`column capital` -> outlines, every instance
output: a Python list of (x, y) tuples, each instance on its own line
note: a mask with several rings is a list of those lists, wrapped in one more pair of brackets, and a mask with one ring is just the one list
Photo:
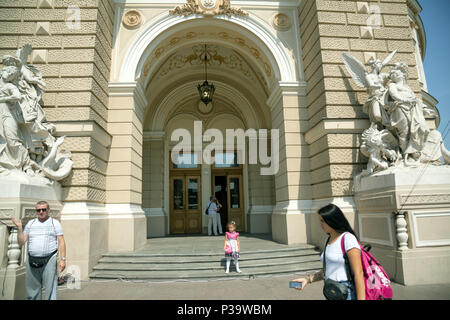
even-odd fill
[(165, 131), (144, 131), (143, 135), (144, 141), (163, 141), (165, 137), (166, 133)]
[(267, 104), (271, 110), (272, 110), (279, 101), (283, 96), (306, 96), (306, 87), (307, 83), (303, 81), (290, 82), (280, 81), (275, 87), (267, 100)]
[(146, 98), (144, 89), (139, 81), (135, 82), (111, 82), (108, 84), (109, 92), (109, 97), (133, 97), (135, 102), (135, 107), (136, 105), (135, 111), (141, 121), (143, 119), (144, 111), (148, 104), (147, 98)]

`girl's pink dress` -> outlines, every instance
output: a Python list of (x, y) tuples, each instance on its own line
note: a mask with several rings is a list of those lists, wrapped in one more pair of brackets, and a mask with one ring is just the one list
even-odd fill
[(231, 252), (227, 253), (226, 251), (225, 256), (228, 257), (239, 258), (238, 248), (237, 239), (238, 235), (239, 237), (239, 233), (235, 232), (234, 233), (226, 232), (227, 240), (227, 246), (231, 247)]

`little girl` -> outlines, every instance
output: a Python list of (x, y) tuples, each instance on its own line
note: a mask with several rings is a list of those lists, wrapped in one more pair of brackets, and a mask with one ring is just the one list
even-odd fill
[(237, 273), (241, 273), (241, 270), (239, 269), (239, 265), (238, 261), (240, 249), (239, 233), (236, 232), (236, 225), (234, 221), (232, 221), (227, 224), (227, 228), (229, 232), (226, 232), (225, 237), (224, 248), (226, 260), (226, 273), (229, 273), (229, 269), (231, 260), (231, 258), (234, 258)]

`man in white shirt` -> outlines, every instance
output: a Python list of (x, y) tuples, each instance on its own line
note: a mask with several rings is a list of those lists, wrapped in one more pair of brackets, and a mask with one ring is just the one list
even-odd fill
[(208, 235), (211, 236), (212, 234), (211, 228), (213, 229), (214, 235), (218, 235), (217, 231), (218, 225), (217, 212), (220, 208), (217, 205), (215, 196), (210, 196), (210, 201), (207, 206), (208, 212)]
[(21, 220), (17, 221), (11, 219), (18, 229), (18, 242), (21, 247), (28, 242), (28, 253), (25, 262), (27, 274), (26, 275), (26, 283), (27, 299), (32, 300), (37, 300), (42, 298), (42, 286), (45, 286), (45, 290), (46, 300), (56, 300), (57, 296), (57, 284), (58, 277), (57, 262), (58, 246), (59, 244), (60, 258), (59, 268), (61, 272), (66, 268), (66, 248), (62, 228), (59, 221), (49, 217), (49, 204), (45, 201), (39, 201), (36, 205), (37, 218), (29, 221), (23, 231)]

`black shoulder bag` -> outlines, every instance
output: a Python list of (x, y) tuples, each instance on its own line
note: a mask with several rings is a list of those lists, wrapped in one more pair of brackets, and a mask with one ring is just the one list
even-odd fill
[(210, 202), (206, 210), (205, 211), (205, 215), (206, 215), (210, 214), (208, 213), (209, 207), (210, 207), (212, 202)]
[[(323, 293), (327, 300), (347, 300), (348, 296), (348, 286), (346, 285), (331, 279), (326, 279), (324, 284)], [(324, 278), (326, 274), (326, 251), (330, 238), (329, 236), (325, 245), (323, 256), (323, 266)], [(353, 281), (349, 271), (348, 259), (345, 254), (344, 258), (346, 266), (346, 270), (349, 281)]]
[[(58, 252), (58, 250), (55, 250), (55, 251), (46, 256), (42, 257), (37, 257), (31, 256), (28, 252), (28, 261), (30, 266), (34, 268), (38, 268), (45, 267), (48, 262), (52, 256)], [(52, 224), (56, 235), (56, 230), (54, 226), (53, 219), (52, 217)], [(30, 228), (35, 221), (35, 219), (30, 226)]]

